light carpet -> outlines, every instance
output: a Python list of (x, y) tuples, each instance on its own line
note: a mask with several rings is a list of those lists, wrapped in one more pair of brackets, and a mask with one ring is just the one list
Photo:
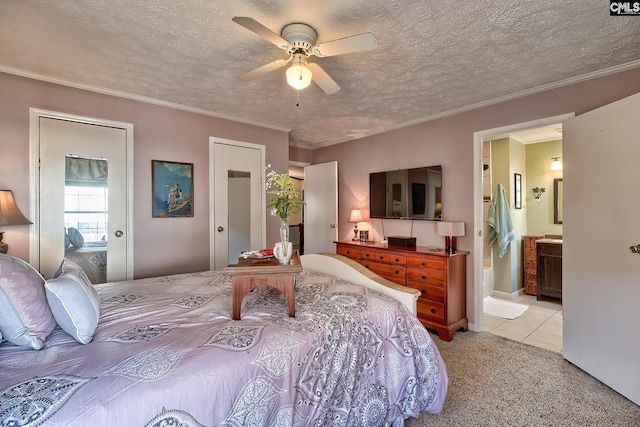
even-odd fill
[(488, 314), (494, 316), (512, 320), (520, 316), (528, 309), (527, 305), (520, 304), (487, 296), (483, 300), (483, 306), (484, 314)]
[[(640, 407), (603, 384), (563, 358), (561, 354), (504, 338), (487, 332), (458, 331), (451, 342), (440, 341), (435, 334), (431, 334), (445, 362), (449, 379), (449, 388), (442, 413), (438, 415), (423, 413), (416, 419), (406, 420), (406, 427), (629, 427), (640, 427)], [(594, 335), (594, 346), (599, 338)]]

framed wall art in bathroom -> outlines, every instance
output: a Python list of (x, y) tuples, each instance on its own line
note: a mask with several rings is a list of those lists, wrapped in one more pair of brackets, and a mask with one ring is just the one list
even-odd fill
[(517, 173), (514, 173), (514, 208), (517, 209), (522, 209), (522, 178), (521, 174)]

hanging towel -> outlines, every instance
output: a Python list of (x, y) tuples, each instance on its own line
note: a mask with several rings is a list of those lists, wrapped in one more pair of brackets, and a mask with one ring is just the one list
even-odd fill
[(492, 246), (494, 242), (498, 241), (500, 258), (502, 258), (506, 252), (508, 245), (515, 238), (507, 196), (503, 184), (499, 183), (494, 193), (492, 201), (489, 207), (488, 222), (488, 244)]

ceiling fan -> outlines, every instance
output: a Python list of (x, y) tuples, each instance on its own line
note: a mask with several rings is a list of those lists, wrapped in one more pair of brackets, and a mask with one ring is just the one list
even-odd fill
[(252, 18), (246, 17), (233, 17), (233, 21), (251, 31), (290, 54), (288, 59), (280, 59), (264, 65), (237, 77), (241, 81), (249, 81), (282, 67), (291, 62), (293, 64), (286, 70), (287, 82), (296, 89), (303, 89), (308, 87), (312, 79), (326, 94), (333, 94), (340, 90), (340, 86), (316, 63), (307, 63), (307, 58), (314, 55), (318, 57), (326, 57), (369, 50), (377, 48), (378, 42), (375, 36), (371, 33), (365, 33), (322, 43), (316, 45), (317, 33), (311, 26), (303, 23), (295, 23), (289, 24), (282, 28), (280, 36)]

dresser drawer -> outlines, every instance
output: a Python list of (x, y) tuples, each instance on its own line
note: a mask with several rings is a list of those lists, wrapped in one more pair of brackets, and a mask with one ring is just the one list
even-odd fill
[(394, 254), (389, 254), (388, 257), (388, 261), (390, 264), (397, 265), (405, 266), (406, 264), (406, 256)]
[(413, 269), (409, 268), (407, 270), (407, 284), (413, 287), (418, 286), (422, 286), (426, 285), (444, 287), (444, 273), (435, 271)]
[(407, 286), (419, 290), (421, 293), (421, 297), (445, 303), (445, 290), (444, 286), (434, 286), (422, 283), (407, 282)]
[(537, 262), (535, 261), (525, 261), (524, 266), (525, 271), (527, 272), (531, 272), (535, 273), (537, 270)]
[(362, 260), (373, 261), (375, 260), (375, 252), (372, 250), (362, 250), (361, 257)]
[(394, 283), (403, 284), (405, 283), (405, 268), (400, 266), (395, 266), (387, 264), (376, 263), (363, 260), (362, 265), (366, 268), (379, 275), (383, 277), (393, 281)]
[(353, 259), (360, 260), (361, 258), (361, 250), (359, 249), (346, 246), (338, 245), (337, 248), (336, 252), (340, 255), (342, 255)]
[(524, 251), (524, 257), (525, 261), (533, 261), (535, 262), (537, 257), (536, 255), (536, 251), (535, 247), (531, 248), (525, 248)]
[(439, 257), (428, 257), (430, 258), (423, 257), (419, 257), (407, 256), (406, 263), (407, 267), (411, 267), (432, 270), (443, 272), (444, 270), (444, 259)]
[(441, 323), (444, 322), (445, 317), (444, 312), (444, 304), (425, 298), (419, 297), (417, 301), (417, 310), (418, 316), (423, 318), (436, 321)]

